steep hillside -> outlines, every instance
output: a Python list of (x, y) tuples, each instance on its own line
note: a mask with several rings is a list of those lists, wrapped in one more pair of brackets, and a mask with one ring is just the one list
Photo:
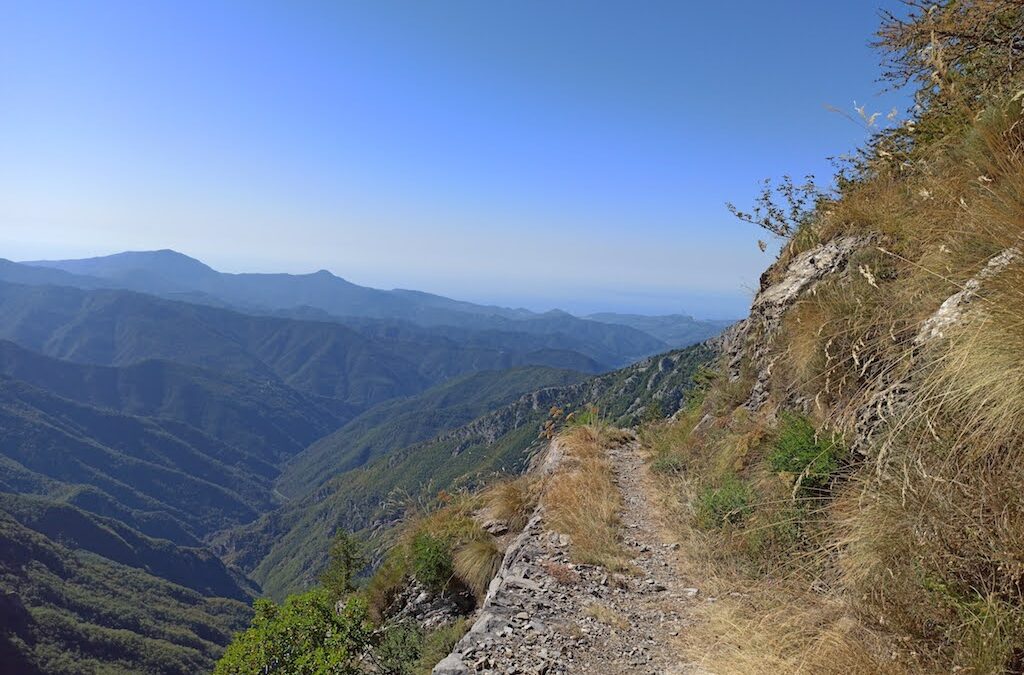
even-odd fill
[(271, 486), (272, 467), (241, 451), (174, 421), (129, 416), (68, 401), (10, 378), (0, 377), (0, 454), (5, 460), (5, 469), (0, 475), (0, 490), (60, 498), (99, 514), (120, 517), (134, 528), (155, 537), (167, 538), (190, 546), (211, 532), (233, 524), (248, 522), (273, 505)]
[(903, 20), (888, 16), (879, 35), (895, 80), (916, 82), (919, 107), (907, 123), (876, 133), (830, 195), (820, 195), (791, 222), (771, 214), (772, 194), (762, 199), (760, 214), (741, 214), (788, 239), (779, 258), (766, 272), (749, 318), (726, 335), (718, 373), (702, 397), (673, 423), (652, 426), (645, 435), (666, 503), (673, 505), (675, 534), (689, 569), (719, 601), (699, 607), (679, 652), (715, 673), (777, 672), (854, 673), (1020, 673), (1024, 668), (1024, 321), (1024, 46), (1024, 9), (1018, 1), (931, 3)]
[(146, 536), (115, 519), (97, 516), (70, 505), (37, 497), (0, 493), (0, 509), (20, 524), (73, 551), (88, 552), (117, 563), (140, 570), (192, 590), (204, 596), (223, 597), (248, 602), (257, 594), (258, 589), (241, 574), (228, 568), (206, 549), (176, 545), (169, 541)]
[(277, 597), (310, 585), (325, 562), (325, 544), (336, 529), (359, 530), (386, 527), (400, 519), (406, 509), (419, 500), (432, 498), (439, 492), (473, 487), (497, 474), (520, 472), (543, 443), (542, 429), (554, 406), (570, 410), (593, 404), (609, 419), (632, 424), (647, 415), (671, 414), (680, 407), (698, 369), (712, 358), (713, 352), (702, 345), (643, 361), (633, 366), (573, 385), (542, 389), (435, 438), (392, 451), (363, 467), (337, 476), (304, 497), (290, 502), (252, 524), (217, 536), (214, 546), (224, 559), (250, 572), (269, 594)]
[(256, 380), (232, 373), (154, 359), (119, 367), (87, 365), (52, 358), (23, 348), (11, 342), (0, 340), (0, 372), (66, 399), (131, 415), (173, 419), (193, 427), (253, 457), (249, 470), (269, 476), (277, 471), (260, 463), (274, 464), (292, 456), (339, 426), (343, 419), (318, 400), (271, 379)]
[(61, 287), (0, 284), (0, 337), (56, 358), (91, 364), (124, 366), (151, 359), (167, 360), (253, 378), (279, 381), (310, 396), (320, 397), (335, 415), (350, 415), (389, 398), (417, 393), (450, 377), (476, 370), (497, 369), (527, 364), (560, 366), (564, 355), (466, 346), (447, 341), (415, 342), (397, 338), (367, 337), (340, 324), (249, 315), (206, 306), (167, 301), (141, 294), (119, 291), (84, 291)]
[(277, 489), (286, 496), (297, 497), (309, 493), (334, 476), (363, 465), (389, 452), (432, 437), (443, 431), (460, 426), (494, 409), (510, 403), (528, 390), (576, 383), (585, 377), (579, 372), (536, 367), (525, 367), (500, 371), (483, 371), (457, 378), (415, 396), (381, 403), (311, 445), (287, 464), (276, 484)]
[(653, 316), (611, 313), (597, 313), (583, 317), (590, 320), (606, 323), (630, 326), (655, 337), (672, 347), (679, 348), (702, 342), (719, 334), (735, 321), (729, 320), (698, 320), (688, 315), (680, 314)]
[[(247, 605), (237, 600), (208, 596), (166, 581), (135, 566), (126, 566), (95, 555), (71, 550), (42, 533), (24, 526), (0, 509), (0, 626), (0, 657), (7, 672), (75, 675), (82, 672), (155, 672), (188, 675), (209, 670), (234, 632), (244, 627), (252, 613)], [(100, 537), (119, 544), (117, 537), (104, 530)], [(86, 530), (78, 530), (76, 536), (88, 536)], [(133, 553), (143, 553), (136, 543)], [(53, 523), (53, 527), (64, 528), (65, 524)], [(174, 564), (173, 558), (160, 564)]]
[[(522, 351), (550, 355), (563, 354), (564, 367), (586, 372), (597, 373), (607, 369), (604, 365), (619, 366), (665, 348), (662, 343), (653, 343), (646, 337), (626, 339), (621, 336), (606, 336), (599, 330), (583, 330), (556, 311), (528, 321), (494, 320), (495, 324), (502, 328), (487, 327), (471, 328), (444, 325), (424, 327), (405, 320), (389, 319), (385, 320), (354, 317), (325, 317), (353, 328), (370, 337), (382, 337), (428, 343), (440, 341), (478, 348)], [(573, 353), (579, 361), (573, 362)]]

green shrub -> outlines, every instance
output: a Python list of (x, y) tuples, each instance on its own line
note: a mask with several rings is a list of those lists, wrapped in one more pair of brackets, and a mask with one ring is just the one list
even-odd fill
[(746, 522), (742, 536), (748, 554), (760, 572), (769, 573), (781, 567), (788, 567), (796, 561), (798, 565), (807, 563), (798, 553), (804, 542), (802, 527), (808, 523), (809, 516), (801, 502), (790, 502), (785, 505), (759, 509), (757, 518), (753, 518)]
[(585, 409), (570, 413), (566, 418), (566, 425), (570, 427), (577, 426), (586, 426), (599, 424), (601, 420), (598, 408), (592, 405), (588, 405)]
[(720, 528), (728, 524), (737, 525), (754, 510), (751, 504), (751, 490), (735, 476), (727, 478), (718, 488), (706, 488), (697, 499), (697, 520), (699, 525), (705, 529)]
[(254, 606), (255, 616), (249, 628), (235, 637), (216, 666), (215, 675), (246, 675), (250, 673), (282, 672), (299, 675), (321, 673), (352, 674), (362, 673), (360, 657), (370, 640), (370, 631), (365, 603), (357, 597), (351, 598), (339, 614), (335, 609), (335, 604), (327, 590), (317, 589), (303, 594), (289, 596), (282, 606), (267, 600), (257, 600)]
[(825, 437), (819, 434), (807, 418), (793, 414), (784, 414), (768, 461), (774, 471), (795, 474), (802, 488), (819, 489), (827, 487), (833, 475), (839, 470), (842, 458), (845, 454), (845, 448), (838, 437), (834, 436)]
[(452, 551), (449, 543), (426, 532), (421, 532), (413, 540), (411, 548), (412, 566), (414, 578), (428, 588), (436, 592), (444, 590), (454, 576), (454, 567)]
[(655, 400), (648, 403), (640, 417), (642, 422), (651, 422), (663, 419), (665, 416), (663, 408), (660, 401)]
[(424, 634), (414, 623), (404, 622), (389, 626), (381, 632), (378, 642), (372, 652), (372, 656), (377, 672), (389, 675), (414, 675), (417, 671), (416, 664), (421, 654), (424, 643)]

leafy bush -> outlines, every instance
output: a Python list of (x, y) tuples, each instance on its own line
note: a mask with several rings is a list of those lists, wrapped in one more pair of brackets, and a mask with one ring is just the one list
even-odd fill
[(389, 675), (412, 675), (417, 672), (416, 663), (420, 657), (424, 643), (424, 635), (414, 623), (404, 622), (386, 627), (380, 634), (379, 640), (372, 652), (372, 658), (377, 671)]
[(823, 437), (805, 417), (793, 414), (785, 414), (768, 461), (774, 471), (795, 474), (802, 488), (820, 489), (826, 487), (840, 467), (840, 461), (845, 452), (845, 448), (836, 436)]
[(268, 600), (257, 600), (254, 606), (256, 614), (249, 628), (236, 636), (216, 666), (215, 675), (245, 675), (258, 672), (284, 672), (298, 675), (326, 673), (345, 675), (361, 673), (359, 658), (369, 643), (370, 631), (365, 602), (355, 597), (350, 599), (341, 612), (337, 612), (329, 591), (317, 589), (306, 593), (290, 596), (281, 607)]
[(454, 574), (454, 565), (451, 547), (449, 543), (427, 532), (421, 532), (413, 539), (411, 550), (412, 571), (415, 579), (431, 590), (438, 592), (446, 589)]
[(697, 498), (697, 516), (698, 524), (706, 529), (720, 528), (728, 524), (739, 524), (747, 516), (753, 512), (750, 488), (733, 475), (728, 478), (717, 488), (708, 488)]

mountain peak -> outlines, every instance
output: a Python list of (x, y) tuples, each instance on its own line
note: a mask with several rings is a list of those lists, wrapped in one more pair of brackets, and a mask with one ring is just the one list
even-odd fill
[(77, 274), (106, 278), (114, 278), (141, 272), (158, 275), (169, 280), (181, 279), (183, 276), (194, 277), (198, 275), (207, 276), (218, 273), (201, 261), (174, 250), (166, 248), (152, 251), (127, 251), (110, 255), (76, 260), (51, 260), (25, 261), (26, 265), (54, 268)]

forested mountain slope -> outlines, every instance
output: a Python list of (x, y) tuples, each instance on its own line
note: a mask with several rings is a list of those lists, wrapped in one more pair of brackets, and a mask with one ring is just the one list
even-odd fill
[(680, 314), (654, 316), (614, 313), (596, 313), (582, 317), (590, 320), (605, 323), (623, 325), (633, 327), (657, 338), (673, 348), (680, 348), (695, 344), (716, 336), (734, 322), (733, 320), (698, 320), (688, 315)]
[(101, 366), (71, 362), (42, 355), (5, 340), (0, 340), (0, 373), (75, 402), (138, 416), (170, 418), (191, 426), (242, 451), (254, 459), (253, 468), (256, 473), (260, 462), (273, 464), (294, 455), (316, 440), (340, 426), (343, 418), (317, 398), (303, 394), (274, 379), (254, 379), (228, 371), (209, 369), (165, 360), (149, 359), (123, 366)]
[[(526, 353), (514, 351), (518, 335), (491, 334), (472, 347), (416, 327), (406, 334), (377, 334), (377, 328), (355, 330), (336, 323), (251, 315), (128, 292), (0, 283), (0, 378), (0, 508), (8, 535), (34, 547), (41, 560), (16, 556), (8, 562), (2, 585), (19, 624), (12, 629), (11, 659), (30, 659), (23, 667), (71, 673), (104, 665), (130, 671), (191, 672), (203, 670), (249, 614), (244, 604), (261, 592), (257, 585), (215, 556), (203, 542), (215, 533), (250, 522), (281, 503), (274, 483), (286, 462), (369, 406), (372, 410), (330, 447), (347, 456), (337, 467), (329, 451), (327, 471), (350, 469), (391, 449), (446, 430), (536, 387), (580, 381), (583, 373), (541, 366), (503, 367), (533, 360), (533, 346), (550, 361), (597, 367), (587, 356), (550, 349), (536, 339)], [(149, 608), (125, 608), (127, 593), (108, 595), (107, 578), (124, 576), (130, 588), (148, 588)], [(424, 390), (417, 398), (390, 399)]]
[(97, 365), (128, 365), (151, 359), (168, 360), (254, 378), (275, 380), (320, 399), (337, 415), (350, 415), (383, 400), (418, 392), (460, 373), (529, 364), (559, 366), (564, 354), (464, 346), (448, 341), (417, 342), (385, 337), (369, 337), (337, 323), (243, 314), (213, 307), (163, 300), (152, 296), (122, 291), (84, 291), (64, 287), (0, 284), (0, 337), (56, 358)]
[(575, 384), (541, 389), (429, 440), (392, 450), (363, 467), (342, 473), (300, 499), (292, 500), (248, 526), (222, 533), (215, 541), (215, 549), (227, 560), (250, 572), (266, 592), (278, 597), (312, 584), (327, 558), (323, 544), (337, 529), (372, 530), (394, 524), (416, 500), (433, 498), (438, 492), (472, 487), (499, 474), (522, 472), (534, 452), (544, 444), (542, 429), (553, 405), (570, 410), (593, 404), (609, 419), (630, 424), (648, 415), (670, 414), (679, 408), (697, 370), (713, 358), (713, 350), (701, 345), (645, 360), (633, 366)]
[[(0, 658), (7, 672), (73, 675), (83, 672), (153, 672), (188, 675), (209, 670), (235, 631), (243, 628), (252, 612), (246, 604), (237, 600), (205, 595), (165, 580), (137, 567), (125, 565), (91, 553), (72, 550), (0, 511), (0, 608)], [(135, 548), (131, 553), (164, 556), (169, 552)], [(117, 543), (117, 538), (106, 531), (103, 535)], [(75, 536), (87, 536), (80, 529)]]
[(174, 420), (136, 417), (73, 402), (4, 376), (0, 380), (0, 453), (5, 465), (0, 477), (0, 486), (4, 491), (48, 496), (69, 501), (95, 513), (120, 517), (137, 530), (192, 546), (209, 533), (228, 526), (248, 522), (275, 503), (270, 492), (274, 467)]
[(346, 471), (356, 468), (393, 450), (430, 438), (443, 431), (460, 426), (494, 409), (510, 403), (525, 392), (534, 389), (572, 384), (584, 378), (583, 374), (573, 371), (536, 367), (524, 367), (498, 371), (482, 371), (459, 377), (412, 397), (387, 401), (377, 405), (311, 445), (286, 464), (275, 486), (286, 496), (302, 496), (316, 489), (325, 481)]

